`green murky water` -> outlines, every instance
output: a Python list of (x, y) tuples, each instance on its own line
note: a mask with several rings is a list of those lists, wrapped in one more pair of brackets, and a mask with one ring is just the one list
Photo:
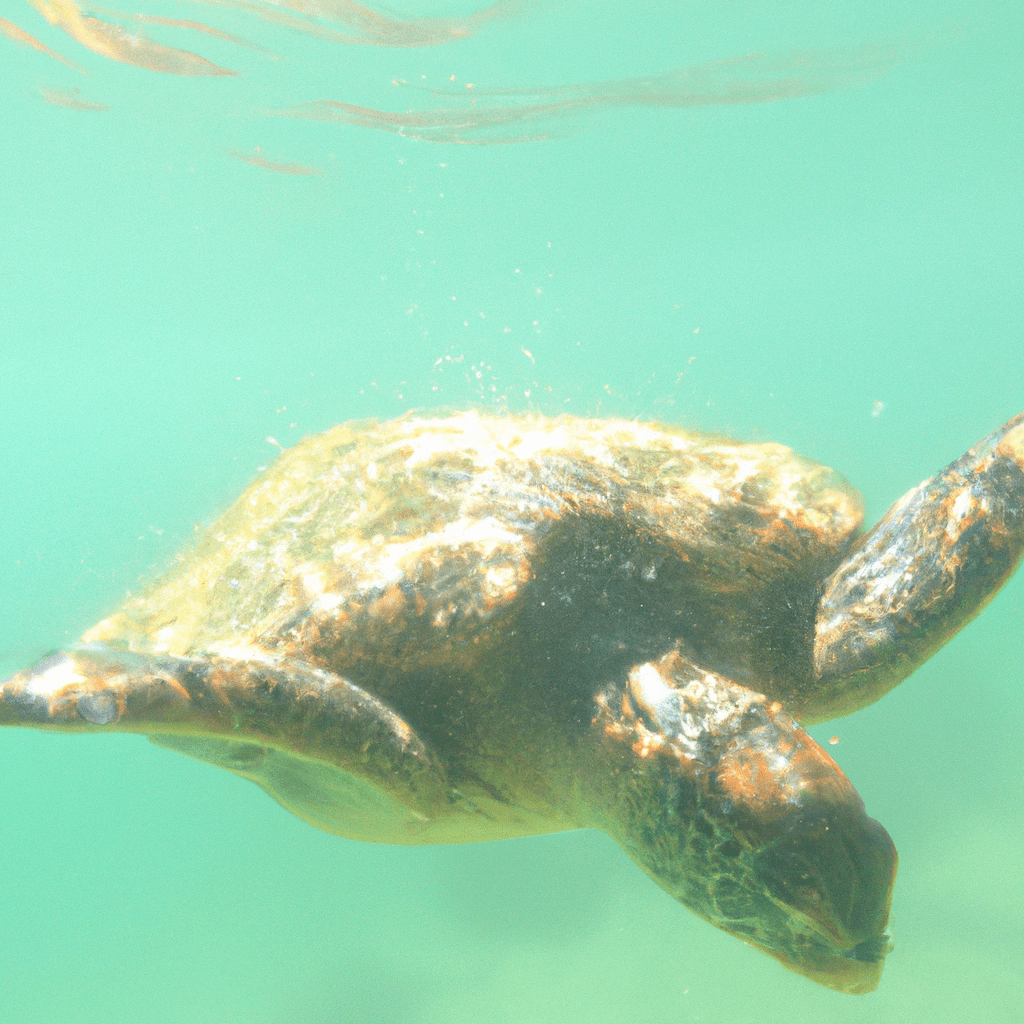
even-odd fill
[[(130, 9), (209, 24), (277, 53), (281, 61), (219, 37), (150, 23), (147, 34), (241, 72), (237, 77), (174, 77), (103, 59), (78, 45), (20, 0), (0, 0), (0, 16), (76, 62), (88, 76), (0, 35), (0, 607), (0, 676), (69, 641), (157, 571), (277, 450), (338, 420), (465, 404), (641, 416), (786, 443), (839, 469), (865, 491), (868, 518), (1024, 406), (1022, 11), (1018, 3), (736, 2), (542, 3), (463, 40), (421, 49), (347, 45), (299, 35), (238, 9), (168, 2)], [(895, 693), (857, 716), (816, 729), (901, 850), (891, 955), (878, 993), (855, 999), (818, 988), (692, 917), (653, 885), (602, 834), (582, 832), (471, 847), (395, 849), (349, 843), (304, 826), (246, 782), (128, 737), (60, 737), (7, 729), (0, 737), (0, 1022), (14, 1024), (536, 1024), (636, 1022), (1019, 1022), (1024, 1004), (1024, 774), (1021, 770), (1024, 578), (1016, 578), (978, 620)], [(718, 84), (766, 99), (768, 82), (824, 82), (852, 52), (871, 81), (777, 103), (623, 107), (643, 83), (510, 98), (485, 91), (631, 80), (757, 52), (770, 56), (688, 79), (693, 95)], [(260, 112), (324, 98), (379, 111), (354, 125), (270, 117)], [(439, 3), (402, 6), (401, 16), (458, 17), (471, 9)], [(531, 102), (557, 105), (532, 121), (519, 111)]]

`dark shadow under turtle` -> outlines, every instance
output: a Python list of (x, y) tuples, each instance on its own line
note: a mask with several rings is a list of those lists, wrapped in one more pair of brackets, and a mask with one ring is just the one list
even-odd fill
[(821, 984), (852, 993), (875, 988), (890, 944), (885, 933), (896, 866), (894, 845), (829, 756), (797, 725), (850, 714), (897, 685), (983, 607), (1016, 567), (1024, 547), (1024, 415), (1016, 418), (904, 497), (863, 537), (859, 498), (837, 474), (774, 444), (743, 444), (663, 426), (622, 421), (465, 414), (338, 426), (285, 452), (153, 587), (87, 632), (79, 643), (0, 683), (0, 724), (146, 733), (154, 742), (244, 775), (309, 823), (345, 837), (387, 843), (467, 842), (584, 827), (604, 829), (665, 890), (700, 915)]

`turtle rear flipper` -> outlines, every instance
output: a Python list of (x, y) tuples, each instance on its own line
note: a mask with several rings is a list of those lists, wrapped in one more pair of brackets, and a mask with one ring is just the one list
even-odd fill
[(351, 839), (383, 843), (409, 844), (430, 820), (426, 815), (397, 800), (378, 785), (372, 784), (361, 776), (315, 757), (302, 756), (260, 743), (226, 740), (213, 737), (170, 734), (150, 734), (149, 739), (157, 745), (230, 771), (254, 782), (283, 807), (307, 823), (328, 832)]
[(412, 728), (381, 701), (337, 675), (302, 664), (281, 662), (255, 652), (247, 658), (137, 654), (95, 643), (51, 655), (33, 668), (0, 682), (0, 724), (42, 725), (70, 731), (113, 730), (148, 734), (158, 744), (212, 763), (252, 779), (287, 808), (314, 825), (349, 837), (388, 842), (415, 842), (415, 831), (438, 813), (448, 812), (459, 795), (448, 785), (443, 768)]
[(898, 501), (825, 583), (816, 618), (814, 654), (814, 688), (804, 701), (787, 701), (789, 711), (802, 717), (805, 723), (839, 717), (874, 702), (907, 677), (983, 609), (1016, 568), (1024, 551), (1024, 417), (1021, 413), (934, 477), (923, 482)]

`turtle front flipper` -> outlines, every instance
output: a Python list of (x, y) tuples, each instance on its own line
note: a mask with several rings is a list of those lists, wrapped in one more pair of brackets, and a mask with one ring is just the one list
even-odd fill
[(139, 654), (93, 643), (54, 654), (30, 669), (0, 683), (0, 725), (24, 725), (74, 731), (113, 730), (148, 734), (158, 744), (207, 761), (252, 779), (284, 806), (315, 826), (350, 837), (385, 842), (415, 842), (415, 832), (437, 814), (450, 813), (459, 796), (447, 783), (443, 767), (404, 720), (374, 696), (332, 673), (267, 657), (189, 657), (160, 654)]
[(890, 945), (886, 931), (897, 860), (894, 845), (883, 827), (866, 815), (862, 800), (836, 764), (776, 703), (672, 653), (657, 661), (633, 667), (624, 682), (611, 684), (599, 695), (593, 723), (596, 761), (583, 780), (592, 824), (608, 832), (661, 887), (694, 912), (780, 961), (784, 966), (825, 986), (854, 994), (875, 989)]
[(1024, 551), (1024, 417), (1021, 413), (941, 472), (903, 496), (826, 581), (816, 616), (813, 688), (804, 701), (787, 700), (788, 709), (807, 723), (847, 715), (877, 700), (909, 675), (983, 609), (1016, 568)]

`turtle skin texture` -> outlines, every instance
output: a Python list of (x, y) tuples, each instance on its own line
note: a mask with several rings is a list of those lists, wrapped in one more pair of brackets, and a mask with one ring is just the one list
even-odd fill
[(348, 838), (387, 843), (467, 842), (586, 827), (605, 830), (659, 886), (699, 915), (820, 984), (854, 994), (876, 988), (890, 943), (885, 932), (897, 862), (894, 846), (838, 767), (799, 725), (853, 713), (898, 684), (978, 612), (1013, 572), (1024, 548), (1024, 415), (1015, 418), (900, 500), (873, 530), (862, 536), (860, 498), (839, 475), (776, 444), (746, 444), (660, 425), (612, 420), (463, 414), (339, 425), (284, 452), (156, 583), (88, 631), (75, 645), (0, 683), (0, 724), (71, 730), (125, 730), (247, 777), (308, 823)]

